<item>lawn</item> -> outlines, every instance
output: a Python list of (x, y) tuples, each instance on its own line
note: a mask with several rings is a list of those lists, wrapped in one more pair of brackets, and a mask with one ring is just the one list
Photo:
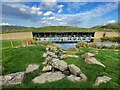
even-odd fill
[[(3, 72), (4, 75), (7, 74), (21, 71), (25, 71), (26, 68), (28, 64), (35, 63), (41, 64), (40, 65), (40, 67), (38, 71), (34, 73), (25, 75), (27, 76), (23, 84), (14, 86), (14, 88), (118, 88), (120, 85), (119, 86), (119, 81), (118, 77), (120, 68), (119, 67), (118, 53), (117, 51), (109, 50), (100, 50), (98, 54), (94, 57), (96, 58), (105, 65), (106, 65), (106, 68), (100, 67), (102, 66), (94, 65), (90, 65), (84, 62), (84, 59), (80, 56), (83, 54), (89, 51), (94, 49), (92, 48), (80, 48), (78, 53), (76, 54), (80, 57), (78, 59), (72, 58), (63, 59), (69, 64), (74, 64), (79, 67), (82, 71), (84, 73), (85, 73), (88, 78), (87, 81), (79, 82), (72, 82), (66, 79), (64, 79), (57, 81), (49, 83), (41, 84), (34, 84), (32, 81), (34, 78), (42, 73), (42, 69), (44, 65), (41, 63), (46, 59), (42, 57), (42, 56), (45, 51), (45, 47), (41, 46), (37, 45), (39, 46), (33, 46), (14, 48), (6, 48), (2, 49), (2, 63), (5, 68), (5, 69)], [(104, 75), (108, 76), (112, 78), (112, 80), (105, 84), (101, 84), (97, 87), (93, 87), (93, 85), (95, 80), (98, 76), (102, 76)], [(13, 86), (12, 87), (13, 89)]]

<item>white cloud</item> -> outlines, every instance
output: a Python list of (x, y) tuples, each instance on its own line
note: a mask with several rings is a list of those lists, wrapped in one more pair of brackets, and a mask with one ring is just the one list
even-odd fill
[(63, 9), (59, 9), (58, 12), (58, 13), (62, 13)]
[(4, 25), (2, 26), (7, 25), (12, 25), (8, 23), (0, 23), (0, 25)]
[(64, 7), (64, 5), (58, 5), (59, 10), (60, 9)]
[(64, 5), (60, 4), (62, 5), (59, 5), (57, 6), (59, 10), (58, 11), (57, 13), (60, 13), (58, 14), (62, 13)]
[(38, 7), (33, 6), (31, 9), (34, 11), (39, 11), (41, 9)]
[(50, 16), (54, 14), (52, 11), (46, 11), (48, 12), (44, 13), (44, 16)]
[(56, 17), (50, 17), (47, 19), (52, 20), (56, 19), (54, 18)]
[(43, 14), (40, 10), (37, 14), (38, 14), (38, 16), (42, 15)]
[(116, 21), (114, 20), (108, 20), (107, 23), (116, 23)]
[(20, 11), (25, 12), (26, 10), (27, 9), (21, 8), (20, 7)]
[(11, 14), (18, 17), (18, 16), (23, 18), (27, 18), (25, 17), (30, 18), (34, 15), (37, 15), (38, 16), (42, 15), (42, 11), (38, 11), (41, 9), (38, 7), (34, 7), (36, 6), (31, 7), (23, 4), (21, 3), (3, 3), (2, 5), (3, 9), (2, 7), (3, 11), (2, 9), (4, 15), (5, 14)]
[(53, 8), (57, 5), (57, 1), (55, 0), (48, 0), (50, 1), (46, 0), (41, 0), (40, 6), (39, 7), (43, 8), (41, 9), (46, 9), (50, 10), (55, 9)]

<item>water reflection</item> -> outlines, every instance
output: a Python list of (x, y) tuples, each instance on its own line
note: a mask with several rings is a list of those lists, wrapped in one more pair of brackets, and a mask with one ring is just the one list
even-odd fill
[[(58, 43), (58, 46), (61, 48), (65, 49), (65, 50), (69, 48), (76, 48), (76, 43)], [(113, 46), (111, 45), (119, 46), (119, 43), (111, 42), (107, 41), (109, 42), (97, 42), (95, 43), (99, 46), (105, 45), (103, 46)]]

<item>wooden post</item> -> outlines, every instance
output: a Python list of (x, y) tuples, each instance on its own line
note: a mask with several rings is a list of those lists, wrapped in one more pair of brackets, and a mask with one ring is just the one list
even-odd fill
[(10, 39), (11, 46), (14, 47), (13, 44), (12, 39)]

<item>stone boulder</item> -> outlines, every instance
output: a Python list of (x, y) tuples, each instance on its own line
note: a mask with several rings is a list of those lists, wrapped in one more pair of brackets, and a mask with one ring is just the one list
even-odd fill
[(48, 72), (44, 73), (39, 76), (35, 77), (32, 81), (35, 83), (39, 83), (39, 84), (47, 82), (51, 82), (55, 81), (60, 80), (65, 77), (65, 75), (58, 71), (59, 72)]
[(2, 84), (6, 86), (11, 85), (13, 85), (22, 84), (22, 83), (24, 80), (25, 76), (25, 72), (16, 72), (18, 73), (9, 74), (1, 77), (2, 79)]
[(61, 59), (66, 58), (73, 57), (74, 58), (78, 58), (80, 57), (76, 55), (72, 55), (64, 54), (60, 57)]
[(78, 82), (81, 81), (81, 77), (77, 77), (76, 75), (69, 75), (71, 76), (67, 76), (67, 79), (74, 82)]
[(67, 63), (65, 61), (61, 60), (57, 60), (51, 63), (52, 67), (56, 68), (62, 71), (66, 70), (68, 67), (67, 68)]
[(52, 57), (51, 56), (47, 56), (45, 60), (47, 63), (52, 60)]
[(42, 71), (46, 72), (47, 71), (51, 71), (52, 70), (52, 66), (48, 65), (46, 66), (44, 66), (42, 70)]
[(2, 80), (3, 76), (0, 76), (0, 87), (2, 84)]
[(89, 64), (95, 64), (99, 65), (103, 67), (105, 67), (105, 65), (98, 61), (93, 57), (89, 57), (91, 58), (86, 58), (85, 61), (86, 62)]
[(46, 52), (48, 56), (49, 55), (54, 58), (57, 58), (57, 55), (53, 52), (48, 51)]
[(84, 58), (89, 58), (94, 56), (94, 54), (92, 53), (85, 53), (85, 54), (81, 56)]
[(47, 53), (44, 53), (43, 56), (45, 59), (47, 57)]
[(83, 73), (81, 73), (80, 76), (82, 81), (83, 81), (87, 80), (87, 76)]
[(71, 73), (75, 75), (79, 75), (81, 72), (80, 68), (79, 68), (73, 64), (69, 65), (68, 66), (68, 67)]
[(103, 77), (98, 77), (95, 82), (94, 86), (97, 86), (102, 83), (106, 83), (112, 79), (112, 78), (105, 76), (101, 76)]
[(47, 45), (46, 51), (57, 51), (57, 47), (55, 46), (51, 46)]
[(28, 67), (27, 67), (25, 72), (27, 73), (31, 73), (38, 70), (40, 65), (36, 64), (29, 64)]

